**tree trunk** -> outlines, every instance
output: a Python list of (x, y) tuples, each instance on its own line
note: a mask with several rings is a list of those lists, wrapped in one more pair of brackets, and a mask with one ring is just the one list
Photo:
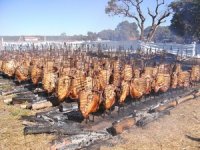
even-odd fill
[(140, 39), (142, 42), (144, 39), (144, 32), (145, 31), (141, 30)]
[(144, 22), (141, 23), (140, 32), (140, 40), (143, 41), (144, 39)]
[(153, 26), (152, 26), (148, 34), (147, 38), (147, 42), (151, 42), (153, 38), (158, 27), (159, 26), (155, 25)]

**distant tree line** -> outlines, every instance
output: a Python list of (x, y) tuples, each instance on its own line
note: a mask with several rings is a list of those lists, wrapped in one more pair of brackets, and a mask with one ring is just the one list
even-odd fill
[(99, 38), (103, 40), (120, 41), (134, 40), (138, 39), (139, 35), (138, 27), (135, 22), (131, 23), (127, 22), (129, 21), (124, 21), (120, 23), (119, 23), (115, 29), (113, 30), (109, 29), (107, 30), (103, 30), (97, 33), (89, 32), (87, 34), (89, 40), (97, 40), (97, 38)]
[(171, 7), (174, 13), (171, 22), (170, 29), (176, 34), (182, 37), (183, 37), (185, 43), (190, 43), (193, 41), (200, 42), (200, 0), (178, 0), (171, 3)]
[[(120, 23), (119, 23), (115, 29), (113, 30), (111, 29), (103, 30), (97, 33), (93, 32), (89, 32), (88, 31), (87, 36), (82, 35), (66, 36), (65, 32), (60, 35), (67, 40), (87, 40), (94, 41), (98, 39), (99, 38), (103, 40), (118, 41), (123, 41), (138, 40), (139, 38), (139, 34), (138, 27), (136, 23), (129, 23), (128, 21), (124, 21)], [(176, 35), (175, 33), (171, 31), (169, 26), (159, 26), (155, 32), (155, 34), (152, 40), (152, 41), (157, 42), (170, 42), (183, 43), (184, 41), (184, 39), (180, 36)], [(144, 34), (145, 39), (148, 35), (150, 29), (151, 29), (150, 25), (149, 27), (145, 28), (144, 33)]]
[(67, 36), (66, 33), (61, 33), (61, 37), (63, 37), (63, 39), (70, 40), (87, 40), (94, 41), (100, 39), (104, 40), (119, 41), (135, 40), (138, 39), (139, 35), (138, 26), (137, 27), (136, 23), (129, 23), (128, 21), (124, 21), (120, 23), (119, 23), (115, 29), (114, 30), (110, 29), (106, 29), (99, 32), (98, 33), (89, 31), (87, 34), (88, 35), (79, 35)]
[[(136, 23), (129, 23), (128, 21), (124, 21), (120, 23), (119, 23), (115, 29), (113, 30), (109, 29), (105, 30), (103, 30), (97, 33), (93, 32), (88, 32), (86, 37), (82, 35), (66, 36), (65, 34), (61, 34), (62, 37), (68, 40), (87, 40), (94, 41), (98, 39), (99, 38), (103, 40), (118, 41), (123, 41), (138, 40), (140, 37), (139, 30), (138, 32), (138, 27)], [(185, 40), (184, 37), (178, 35), (170, 29), (170, 26), (159, 26), (155, 32), (154, 37), (153, 35), (152, 41), (157, 42), (161, 42), (165, 43), (172, 42), (180, 43), (184, 43)], [(149, 31), (150, 29), (151, 31), (151, 26), (150, 26), (144, 29), (144, 38), (147, 38)]]
[[(125, 41), (138, 40), (140, 36), (140, 33), (139, 33), (137, 24), (133, 22), (134, 23), (129, 23), (128, 21), (124, 21), (120, 23), (119, 23), (115, 29), (113, 30), (111, 29), (103, 30), (97, 33), (93, 32), (88, 32), (87, 35), (77, 35), (69, 36), (64, 32), (62, 33), (58, 36), (37, 36), (33, 35), (33, 36), (38, 38), (40, 41), (44, 41), (46, 37), (47, 42), (48, 41), (86, 41), (90, 40), (91, 41), (95, 41), (99, 39), (105, 40), (116, 41)], [(176, 35), (171, 31), (169, 27), (163, 26), (159, 26), (157, 29), (153, 38), (152, 41), (159, 42), (174, 42), (181, 43), (184, 41), (183, 38), (180, 37)], [(0, 38), (3, 37), (4, 39), (4, 41), (18, 41), (20, 38), (20, 36), (0, 36)], [(144, 37), (147, 37), (150, 29), (151, 29), (151, 27), (147, 27), (144, 31)]]

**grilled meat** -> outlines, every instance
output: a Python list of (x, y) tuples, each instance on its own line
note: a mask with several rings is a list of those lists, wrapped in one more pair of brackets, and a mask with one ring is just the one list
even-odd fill
[(38, 84), (41, 80), (42, 82), (43, 72), (42, 66), (41, 66), (37, 64), (36, 64), (32, 66), (31, 73), (31, 79), (34, 85), (38, 85)]
[(62, 76), (58, 78), (58, 81), (56, 91), (59, 101), (60, 101), (62, 102), (65, 98), (69, 96), (70, 89), (71, 85), (71, 78), (68, 76)]
[(120, 96), (119, 103), (123, 103), (128, 95), (129, 95), (130, 91), (130, 84), (126, 81), (122, 81), (121, 88), (121, 92)]
[(51, 93), (55, 91), (57, 79), (57, 74), (53, 72), (48, 72), (44, 71), (44, 75), (42, 80), (42, 84), (45, 91), (46, 89), (47, 93)]
[(195, 65), (197, 66), (193, 66), (191, 72), (191, 81), (199, 81), (200, 79), (200, 70), (199, 65)]
[(187, 71), (181, 71), (183, 72), (179, 72), (178, 75), (178, 86), (183, 87), (188, 87), (190, 83), (190, 73)]
[(136, 78), (132, 79), (130, 87), (130, 95), (134, 98), (139, 98), (143, 96), (145, 94), (149, 94), (149, 93), (151, 90), (151, 83), (150, 78), (149, 76), (143, 77), (145, 76), (138, 78)]
[(115, 91), (116, 89), (114, 85), (107, 85), (104, 90), (103, 97), (104, 95), (104, 106), (106, 110), (110, 109), (115, 103), (116, 99), (115, 97), (116, 95)]
[(170, 87), (171, 83), (170, 74), (159, 73), (156, 78), (154, 84), (155, 84), (154, 87), (154, 91), (156, 92), (161, 91), (162, 92), (166, 92)]
[(4, 73), (10, 77), (14, 76), (16, 67), (17, 67), (17, 63), (13, 58), (12, 60), (4, 61), (2, 65), (2, 70)]
[(80, 95), (80, 110), (84, 118), (88, 118), (89, 114), (97, 111), (99, 107), (100, 100), (100, 96), (97, 94), (91, 91), (85, 91), (85, 90), (81, 92)]
[(124, 67), (124, 69), (122, 73), (122, 77), (124, 81), (131, 81), (132, 77), (133, 77), (133, 73), (132, 66), (131, 65), (127, 65), (127, 63)]

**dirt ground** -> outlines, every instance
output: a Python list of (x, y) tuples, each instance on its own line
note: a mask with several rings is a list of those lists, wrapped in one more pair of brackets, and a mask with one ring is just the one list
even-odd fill
[[(117, 141), (113, 140), (115, 147), (103, 146), (99, 149), (104, 150), (109, 150), (113, 149), (120, 150), (157, 150), (164, 149), (180, 150), (178, 149), (187, 150), (191, 150), (200, 149), (200, 98), (197, 100), (193, 100), (180, 105), (171, 111), (171, 115), (161, 118), (149, 124), (142, 128), (134, 127), (125, 132), (118, 137), (115, 138), (119, 139)], [(50, 143), (56, 136), (43, 134), (44, 135), (35, 135), (23, 136), (23, 127), (21, 119), (20, 121), (20, 116), (25, 115), (30, 115), (36, 113), (28, 110), (23, 110), (14, 106), (5, 105), (0, 99), (0, 150), (43, 150), (50, 149)]]
[(200, 149), (200, 97), (198, 100), (194, 100), (178, 105), (175, 109), (171, 110), (171, 114), (155, 121), (149, 124), (142, 128), (135, 127), (129, 130), (124, 132), (121, 136), (122, 138), (122, 142), (113, 147), (102, 147), (101, 150), (109, 150), (113, 149), (120, 150), (195, 150)]

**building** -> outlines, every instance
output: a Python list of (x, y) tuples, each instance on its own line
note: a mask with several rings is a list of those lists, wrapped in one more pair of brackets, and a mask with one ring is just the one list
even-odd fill
[(36, 42), (40, 41), (40, 38), (38, 37), (28, 36), (24, 36), (24, 41), (29, 42)]

